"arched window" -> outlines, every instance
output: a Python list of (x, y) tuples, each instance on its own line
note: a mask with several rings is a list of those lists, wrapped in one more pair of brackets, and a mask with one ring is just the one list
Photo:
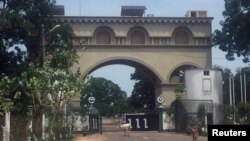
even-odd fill
[(175, 44), (189, 44), (188, 34), (184, 31), (178, 31), (175, 35)]
[(96, 33), (96, 44), (111, 44), (111, 36), (110, 32), (106, 29), (99, 29)]
[(138, 30), (134, 30), (134, 32), (133, 30), (130, 37), (131, 41), (131, 44), (145, 44), (145, 35), (142, 31)]
[(186, 45), (190, 43), (190, 41), (192, 34), (188, 29), (184, 28), (179, 28), (175, 30), (174, 33), (174, 40), (176, 45), (182, 45), (180, 44)]

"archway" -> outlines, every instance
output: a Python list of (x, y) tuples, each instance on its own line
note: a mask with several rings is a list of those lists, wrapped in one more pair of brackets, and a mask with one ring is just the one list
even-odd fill
[[(146, 104), (145, 107), (149, 109), (155, 109), (156, 102), (155, 101), (156, 94), (159, 95), (157, 92), (156, 87), (157, 86), (162, 82), (161, 79), (155, 70), (147, 64), (142, 61), (132, 58), (110, 58), (96, 63), (85, 72), (85, 75), (91, 74), (91, 73), (104, 67), (110, 66), (116, 64), (129, 66), (134, 68), (136, 71), (131, 74), (137, 73), (137, 78), (135, 78), (133, 79), (137, 81), (142, 80), (146, 82), (144, 83), (142, 83), (143, 85), (146, 83), (148, 86), (149, 87), (145, 87), (150, 89), (150, 92), (146, 92), (149, 94), (146, 94), (142, 95), (145, 96), (145, 99), (149, 98), (150, 100), (144, 100), (147, 101), (151, 104)], [(141, 93), (139, 92), (144, 90), (143, 89), (139, 90), (137, 88), (137, 94), (134, 90), (131, 94), (132, 96), (130, 97), (136, 98), (135, 95)], [(135, 106), (138, 108), (138, 107), (142, 107), (143, 104), (140, 102), (139, 106)], [(117, 76), (119, 77), (123, 77), (122, 74), (121, 76)], [(113, 73), (111, 72), (106, 72), (109, 73)], [(132, 78), (131, 76), (128, 77)], [(137, 87), (139, 85), (138, 83)], [(152, 95), (149, 95), (151, 94), (152, 92)], [(139, 79), (138, 77), (139, 75)]]
[(155, 82), (157, 84), (161, 83), (163, 80), (157, 71), (152, 67), (148, 64), (141, 60), (135, 59), (137, 58), (125, 57), (114, 57), (106, 59), (105, 59), (99, 62), (97, 62), (93, 65), (85, 72), (82, 74), (85, 76), (102, 67), (110, 65), (118, 64), (130, 66), (138, 69), (144, 72), (147, 76), (151, 78), (151, 80)]
[[(108, 59), (104, 61), (100, 62), (98, 62), (90, 68), (86, 74), (90, 74), (92, 73), (108, 66), (111, 66), (115, 64), (120, 64), (129, 66), (133, 67), (142, 71), (153, 81), (153, 85), (157, 84), (161, 82), (160, 78), (158, 78), (157, 74), (153, 71), (155, 70), (151, 70), (149, 65), (145, 64), (141, 61), (130, 58), (114, 58), (110, 59)], [(117, 127), (117, 124), (111, 122), (115, 122), (119, 121), (119, 118), (118, 119), (115, 117), (120, 117), (122, 115), (117, 115), (119, 116), (112, 116), (112, 118), (108, 117), (110, 118), (105, 117), (103, 118), (103, 122), (102, 127), (103, 125), (103, 131), (113, 131), (118, 129), (114, 129), (114, 126)], [(110, 107), (106, 107), (106, 111), (111, 110), (107, 108), (112, 108), (113, 105), (110, 105)], [(155, 93), (153, 93), (154, 95), (153, 99), (152, 96), (151, 99), (152, 101), (152, 98), (155, 103)], [(113, 103), (117, 102), (116, 101), (115, 99)], [(157, 117), (158, 116), (154, 115), (152, 116)], [(110, 72), (108, 73), (113, 73), (111, 72)], [(110, 125), (114, 124), (113, 125), (113, 126)], [(128, 97), (130, 97), (129, 95)], [(102, 111), (101, 109), (100, 111)], [(151, 116), (153, 115), (149, 115)], [(156, 128), (155, 126), (154, 128)], [(108, 123), (110, 124), (107, 124)]]

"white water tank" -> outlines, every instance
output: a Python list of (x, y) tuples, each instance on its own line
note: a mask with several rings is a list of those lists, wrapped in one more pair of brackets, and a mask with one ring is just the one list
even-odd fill
[[(220, 70), (214, 69), (191, 69), (185, 71), (185, 81), (186, 93), (184, 99), (188, 101), (192, 101), (198, 103), (198, 102), (202, 103), (206, 101), (211, 101), (213, 104), (209, 111), (206, 112), (212, 112), (213, 114), (213, 123), (218, 125), (221, 121), (223, 116), (223, 111), (221, 107), (223, 103), (222, 90), (223, 83), (222, 78), (222, 74)], [(187, 112), (194, 113), (192, 112), (197, 112), (197, 107), (199, 106), (195, 105), (197, 106), (186, 106), (187, 108)]]

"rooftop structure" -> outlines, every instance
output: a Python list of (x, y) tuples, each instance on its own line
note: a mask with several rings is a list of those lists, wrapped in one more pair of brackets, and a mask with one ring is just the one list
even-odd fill
[(64, 6), (62, 5), (55, 5), (52, 9), (52, 14), (55, 15), (65, 15), (65, 13)]
[(143, 16), (146, 9), (146, 7), (144, 6), (122, 6), (121, 12), (121, 16), (135, 16), (142, 17)]

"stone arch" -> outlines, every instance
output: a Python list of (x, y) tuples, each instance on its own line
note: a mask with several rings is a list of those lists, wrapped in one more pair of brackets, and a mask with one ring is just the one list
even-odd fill
[(184, 71), (188, 69), (201, 68), (199, 65), (193, 63), (187, 62), (183, 63), (182, 63), (175, 66), (169, 71), (168, 75), (166, 80), (170, 83), (184, 83)]
[(161, 76), (153, 67), (141, 60), (135, 58), (129, 57), (110, 57), (112, 58), (107, 58), (97, 62), (90, 67), (84, 72), (83, 71), (83, 76), (85, 76), (96, 70), (100, 68), (108, 65), (119, 64), (127, 65), (133, 67), (140, 69), (147, 75), (155, 82), (158, 84), (161, 84), (159, 83), (163, 82), (163, 78)]
[(193, 41), (193, 35), (192, 31), (187, 27), (182, 26), (175, 28), (172, 34), (172, 38), (174, 42), (175, 45), (187, 45), (192, 43)]
[(95, 31), (93, 35), (94, 39), (94, 43), (97, 44), (112, 44), (113, 41), (115, 36), (114, 32), (110, 27), (104, 26), (100, 26), (102, 27), (98, 27)]
[(127, 36), (130, 44), (146, 44), (148, 37), (148, 33), (143, 27), (137, 26), (136, 27), (132, 27), (128, 32)]

